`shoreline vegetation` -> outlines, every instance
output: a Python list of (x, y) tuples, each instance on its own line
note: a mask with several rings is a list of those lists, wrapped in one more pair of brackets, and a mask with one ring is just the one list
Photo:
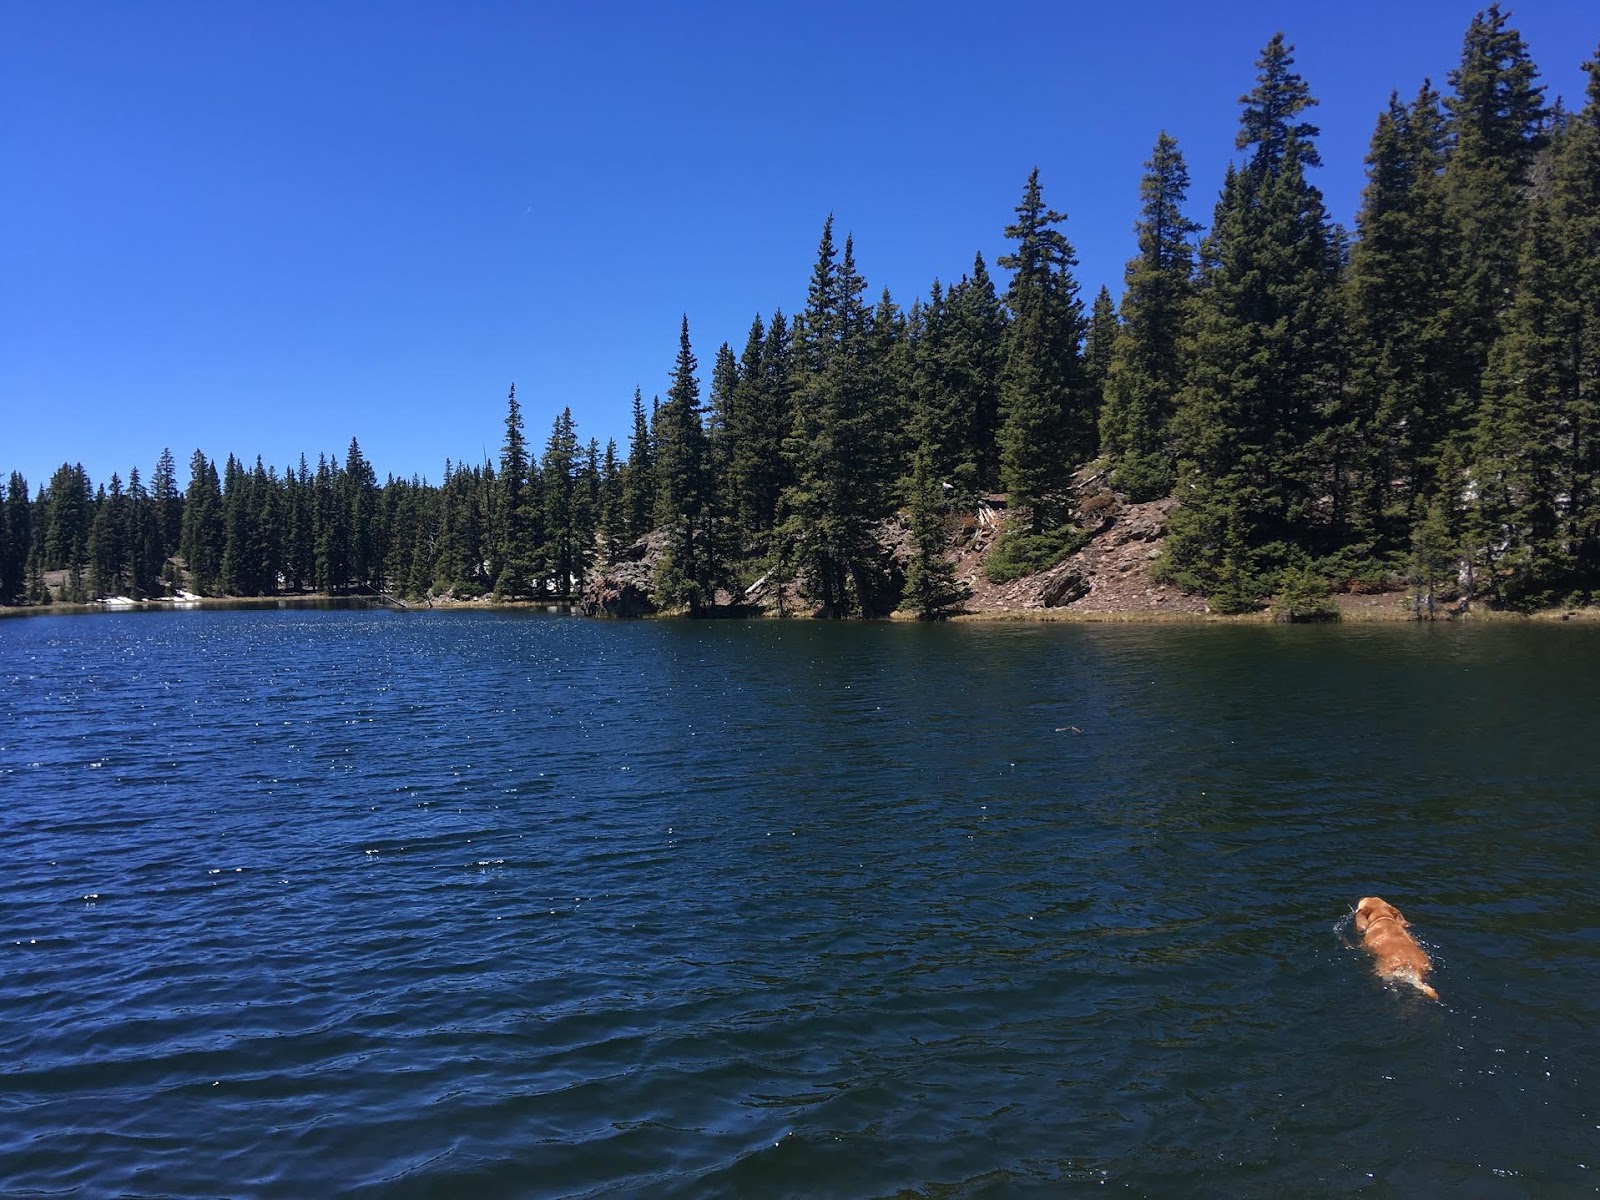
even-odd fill
[(724, 341), (714, 355), (706, 401), (685, 315), (665, 400), (634, 391), (628, 452), (580, 439), (570, 407), (557, 415), (541, 456), (530, 447), (513, 385), (499, 461), (444, 464), (442, 482), (379, 476), (359, 447), (278, 468), (194, 451), (184, 491), (169, 448), (145, 482), (137, 468), (95, 487), (81, 466), (65, 463), (36, 492), (13, 470), (0, 501), (0, 604), (7, 611), (77, 611), (189, 592), (199, 605), (374, 597), (409, 606), (564, 605), (589, 614), (1127, 621), (1480, 619), (1497, 614), (1591, 619), (1600, 585), (1600, 55), (1589, 62), (1582, 105), (1547, 97), (1521, 38), (1497, 4), (1474, 16), (1444, 92), (1425, 80), (1409, 101), (1396, 92), (1376, 122), (1354, 231), (1334, 224), (1311, 177), (1321, 165), (1311, 94), (1281, 33), (1263, 48), (1209, 227), (1188, 216), (1189, 176), (1177, 142), (1161, 132), (1140, 180), (1136, 242), (1119, 303), (1105, 287), (1086, 305), (1063, 215), (1047, 204), (1037, 168), (1027, 178), (992, 276), (981, 252), (966, 274), (902, 305), (885, 290), (871, 301), (852, 238), (826, 219), (801, 309), (755, 316), (740, 352)]
[[(192, 610), (231, 611), (335, 607), (393, 609), (409, 612), (558, 612), (582, 615), (580, 604), (552, 600), (436, 597), (429, 601), (395, 604), (372, 595), (303, 593), (295, 595), (199, 597), (175, 601), (173, 597), (54, 604), (46, 606), (0, 606), (0, 617), (104, 615), (113, 612), (147, 612)], [(1065, 608), (1045, 609), (1000, 609), (952, 612), (943, 619), (953, 624), (1035, 623), (1158, 625), (1263, 625), (1280, 623), (1269, 609), (1243, 614), (1135, 609), (1122, 610)], [(1488, 608), (1436, 616), (1438, 622), (1474, 625), (1488, 624), (1600, 622), (1600, 605), (1520, 611)], [(1339, 610), (1338, 622), (1350, 624), (1418, 624), (1404, 592), (1332, 597)], [(899, 611), (871, 619), (890, 622), (918, 622), (916, 614)], [(686, 619), (685, 611), (659, 611), (639, 619)], [(769, 612), (740, 613), (737, 619), (789, 620)]]

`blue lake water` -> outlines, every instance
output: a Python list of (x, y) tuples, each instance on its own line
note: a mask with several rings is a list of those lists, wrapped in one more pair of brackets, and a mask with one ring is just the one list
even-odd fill
[[(551, 615), (270, 610), (0, 620), (0, 1191), (9, 1196), (905, 1196), (1216, 1195), (1568, 1196), (1600, 1190), (1600, 629), (1548, 626), (1332, 628), (600, 622)], [(1383, 985), (1338, 930), (1358, 896), (1394, 901), (1434, 956), (1441, 1005)]]

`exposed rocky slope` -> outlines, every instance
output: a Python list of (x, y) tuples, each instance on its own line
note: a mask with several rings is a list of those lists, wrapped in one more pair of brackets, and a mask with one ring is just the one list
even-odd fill
[[(999, 535), (1001, 515), (990, 503), (952, 523), (951, 557), (958, 578), (971, 590), (965, 612), (993, 614), (1063, 609), (1086, 614), (1200, 614), (1206, 611), (1204, 599), (1152, 581), (1149, 571), (1163, 544), (1173, 500), (1133, 503), (1106, 489), (1094, 491), (1092, 478), (1082, 490), (1090, 493), (1079, 509), (1088, 515), (1079, 523), (1091, 537), (1081, 549), (1051, 569), (998, 585), (987, 581), (982, 562)], [(582, 608), (588, 614), (627, 617), (650, 615), (659, 609), (653, 594), (653, 575), (665, 546), (665, 534), (659, 530), (635, 544), (597, 574), (584, 593)], [(896, 607), (910, 553), (910, 538), (904, 521), (896, 518), (877, 523), (873, 532), (880, 552), (866, 575), (876, 598), (878, 611), (886, 613)], [(717, 598), (725, 611), (757, 615), (778, 613), (781, 604), (776, 585), (764, 576), (739, 595), (724, 593)], [(795, 583), (785, 586), (781, 610), (792, 615), (810, 612)]]
[(1149, 570), (1159, 555), (1166, 533), (1168, 515), (1176, 502), (1167, 499), (1135, 504), (1109, 491), (1101, 491), (1083, 505), (1094, 532), (1088, 543), (1061, 563), (1045, 571), (1001, 584), (991, 584), (983, 574), (982, 561), (1000, 533), (998, 514), (985, 507), (968, 526), (954, 557), (957, 576), (972, 590), (965, 610), (976, 613), (1026, 612), (1031, 610), (1066, 609), (1085, 614), (1200, 614), (1206, 611), (1204, 599), (1152, 581)]

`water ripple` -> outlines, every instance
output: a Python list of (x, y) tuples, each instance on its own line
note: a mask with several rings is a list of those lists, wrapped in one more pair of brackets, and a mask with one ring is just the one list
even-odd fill
[[(0, 1172), (9, 1194), (689, 1196), (1052, 1196), (1104, 1185), (1132, 1194), (1575, 1193), (1597, 1188), (1592, 1038), (1600, 1012), (1600, 905), (1590, 880), (1600, 771), (1586, 749), (1600, 699), (1600, 640), (1583, 630), (1263, 630), (588, 623), (551, 617), (272, 610), (0, 621), (0, 782), (7, 797), (0, 986)], [(1401, 903), (1435, 958), (1442, 1005), (1381, 986), (1335, 925), (1369, 891)]]

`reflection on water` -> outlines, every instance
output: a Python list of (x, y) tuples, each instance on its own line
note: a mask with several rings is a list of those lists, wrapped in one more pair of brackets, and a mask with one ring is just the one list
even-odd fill
[[(0, 633), (0, 778), (7, 810), (0, 1171), (12, 1189), (189, 1194), (451, 1193), (493, 1195), (1059, 1195), (1091, 1181), (1135, 1194), (1560, 1194), (1593, 1189), (1600, 901), (1590, 880), (1600, 774), (1592, 756), (1600, 641), (1589, 629), (1263, 629), (586, 622), (532, 614), (270, 610), (6, 622)], [(1349, 910), (1366, 893), (1402, 906), (1436, 963), (1442, 1006), (1382, 985), (1353, 941)]]

